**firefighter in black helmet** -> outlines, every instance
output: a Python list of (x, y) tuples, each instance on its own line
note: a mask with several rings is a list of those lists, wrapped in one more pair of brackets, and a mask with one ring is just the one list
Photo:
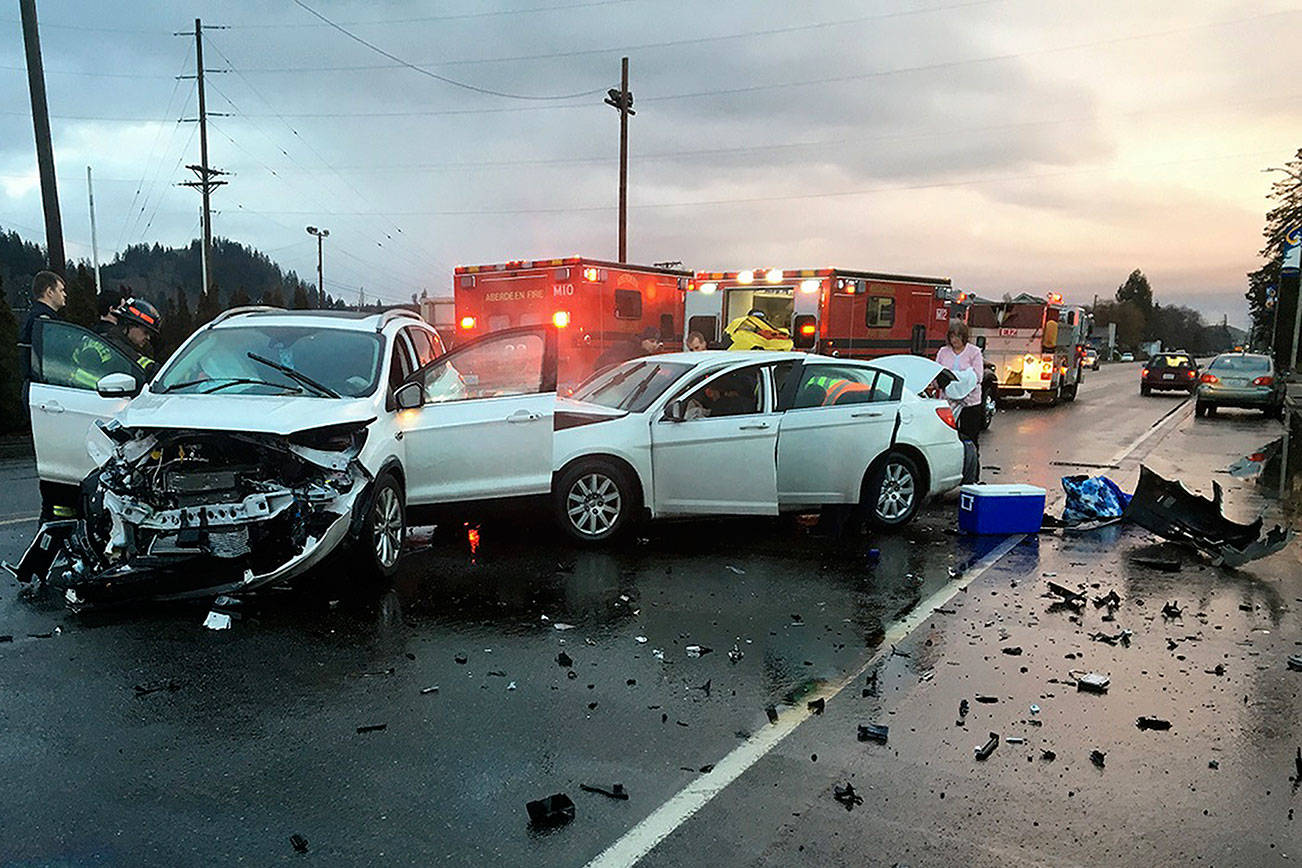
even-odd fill
[(149, 301), (139, 298), (126, 298), (116, 312), (118, 326), (127, 344), (136, 357), (136, 361), (150, 378), (157, 371), (157, 364), (152, 357), (153, 349), (150, 341), (160, 335), (161, 315), (158, 309)]
[(86, 381), (90, 388), (104, 374), (113, 370), (112, 354), (106, 343), (127, 355), (150, 379), (158, 369), (152, 357), (151, 336), (158, 336), (161, 317), (156, 307), (144, 299), (126, 298), (110, 312), (116, 321), (100, 331), (100, 341), (88, 337), (73, 351), (74, 375)]

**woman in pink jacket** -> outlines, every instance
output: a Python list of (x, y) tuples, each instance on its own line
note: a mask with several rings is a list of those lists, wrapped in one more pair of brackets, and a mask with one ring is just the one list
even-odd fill
[[(970, 334), (966, 323), (958, 319), (951, 319), (947, 334), (947, 344), (937, 352), (936, 362), (960, 375), (960, 383), (951, 384), (945, 391), (955, 418), (960, 436), (971, 441), (978, 450), (978, 469), (979, 465), (979, 438), (982, 427), (982, 417), (984, 410), (982, 406), (981, 383), (984, 372), (984, 362), (980, 348), (969, 342)], [(962, 387), (971, 384), (970, 391), (963, 392)]]

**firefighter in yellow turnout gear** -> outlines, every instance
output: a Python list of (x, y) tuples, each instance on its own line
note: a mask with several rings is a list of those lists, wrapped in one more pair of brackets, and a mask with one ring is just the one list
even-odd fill
[(151, 379), (158, 367), (151, 355), (150, 339), (159, 335), (161, 315), (155, 306), (143, 299), (129, 298), (113, 311), (117, 321), (115, 325), (103, 330), (97, 338), (86, 337), (73, 353), (74, 379), (78, 384), (93, 389), (101, 376), (117, 371), (109, 345), (122, 352)]

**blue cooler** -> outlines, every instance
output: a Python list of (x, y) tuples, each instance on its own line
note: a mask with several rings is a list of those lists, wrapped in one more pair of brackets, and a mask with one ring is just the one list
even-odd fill
[(968, 484), (960, 487), (958, 523), (961, 531), (978, 534), (996, 534), (1037, 533), (1041, 529), (1046, 499), (1046, 489), (1026, 484)]

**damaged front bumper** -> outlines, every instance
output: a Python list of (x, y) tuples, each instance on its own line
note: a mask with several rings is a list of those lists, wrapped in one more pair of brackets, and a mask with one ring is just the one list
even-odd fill
[[(78, 609), (137, 600), (172, 600), (241, 592), (292, 579), (319, 563), (347, 540), (370, 489), (371, 477), (358, 461), (364, 427), (340, 449), (322, 449), (276, 435), (230, 432), (157, 431), (132, 432), (119, 428), (105, 431), (115, 442), (98, 470), (83, 483), (82, 518), (43, 524), (20, 564), (12, 570), (21, 582), (44, 582), (63, 591), (69, 606)], [(332, 446), (340, 446), (336, 431)]]

